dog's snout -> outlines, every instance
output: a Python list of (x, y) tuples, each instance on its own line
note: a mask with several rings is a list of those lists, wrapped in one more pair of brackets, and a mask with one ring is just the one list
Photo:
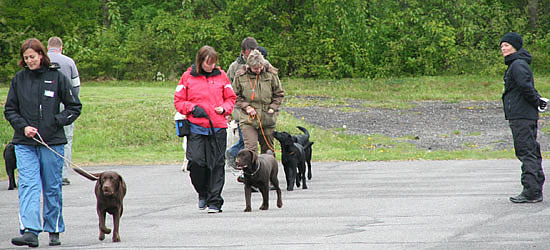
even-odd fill
[(102, 191), (106, 194), (112, 194), (114, 192), (114, 188), (111, 181), (105, 181), (102, 186)]

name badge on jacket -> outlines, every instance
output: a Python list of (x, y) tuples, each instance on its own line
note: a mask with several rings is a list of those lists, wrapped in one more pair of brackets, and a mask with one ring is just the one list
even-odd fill
[(45, 90), (44, 95), (45, 96), (50, 97), (54, 97), (54, 92), (49, 90)]

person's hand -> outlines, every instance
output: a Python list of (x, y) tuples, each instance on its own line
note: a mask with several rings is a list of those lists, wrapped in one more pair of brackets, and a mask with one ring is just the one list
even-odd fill
[(542, 98), (542, 96), (539, 100), (539, 104), (538, 108), (539, 112), (542, 112), (546, 111), (547, 107), (547, 106), (549, 99), (545, 98)]
[(197, 118), (204, 117), (208, 116), (207, 115), (207, 114), (205, 110), (201, 107), (197, 105), (193, 108), (192, 114)]
[(253, 107), (249, 106), (246, 108), (247, 115), (248, 114), (252, 116), (256, 115), (257, 113)]
[(31, 126), (26, 126), (24, 129), (25, 136), (29, 138), (33, 138), (37, 133), (39, 131), (35, 128)]
[(214, 109), (217, 114), (223, 114), (224, 112), (224, 111), (223, 107), (217, 107)]
[(270, 109), (268, 109), (267, 113), (272, 114), (274, 113), (274, 111), (271, 107)]

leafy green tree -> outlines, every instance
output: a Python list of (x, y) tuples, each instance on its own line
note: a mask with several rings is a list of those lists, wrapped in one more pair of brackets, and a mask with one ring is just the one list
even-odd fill
[(65, 42), (65, 53), (74, 58), (84, 79), (150, 79), (159, 71), (175, 80), (193, 63), (196, 52), (203, 45), (213, 46), (220, 55), (219, 65), (226, 69), (240, 52), (240, 43), (244, 37), (253, 36), (269, 51), (269, 61), (278, 68), (281, 76), (326, 78), (365, 77), (370, 78), (404, 76), (453, 74), (501, 74), (504, 68), (498, 46), (499, 39), (505, 32), (516, 31), (523, 35), (526, 46), (534, 56), (533, 69), (538, 73), (550, 73), (550, 36), (547, 32), (550, 28), (550, 2), (541, 0), (491, 0), (481, 1), (459, 0), (446, 1), (436, 0), (267, 0), (263, 1), (243, 0), (137, 0), (133, 1), (113, 0), (9, 0), (0, 0), (0, 81), (8, 81), (17, 70), (18, 50), (22, 41), (30, 37), (36, 37), (44, 42), (51, 35), (61, 36)]

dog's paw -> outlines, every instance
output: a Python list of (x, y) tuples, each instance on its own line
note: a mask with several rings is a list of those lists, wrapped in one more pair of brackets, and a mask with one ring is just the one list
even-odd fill
[(116, 235), (113, 235), (112, 240), (112, 242), (118, 242), (122, 241), (120, 240), (120, 236), (118, 235), (114, 236)]
[(283, 204), (282, 201), (278, 201), (277, 203), (277, 207), (279, 208), (282, 208)]
[(263, 205), (259, 207), (259, 210), (268, 210), (268, 206), (267, 205), (265, 206)]
[(102, 241), (105, 239), (105, 234), (104, 233), (100, 233), (98, 238), (101, 242)]
[(104, 227), (100, 229), (102, 233), (106, 234), (110, 234), (111, 233), (111, 229), (107, 228), (108, 227)]
[(247, 207), (242, 211), (247, 212), (251, 212), (251, 207)]

